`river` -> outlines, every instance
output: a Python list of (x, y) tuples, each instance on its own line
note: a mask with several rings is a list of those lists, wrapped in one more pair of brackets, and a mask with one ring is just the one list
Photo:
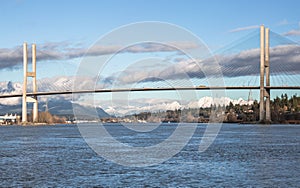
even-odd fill
[[(298, 187), (300, 183), (300, 125), (251, 125), (223, 124), (219, 133), (212, 145), (205, 151), (201, 153), (198, 150), (200, 141), (207, 124), (198, 124), (193, 136), (185, 147), (178, 153), (164, 163), (143, 167), (131, 167), (119, 165), (103, 158), (96, 153), (89, 147), (81, 136), (77, 126), (73, 125), (39, 126), (4, 126), (0, 127), (0, 187)], [(150, 144), (156, 144), (170, 135), (174, 130), (175, 124), (166, 124), (159, 126), (159, 132), (154, 130), (153, 134), (142, 133), (142, 135), (128, 135), (121, 125), (109, 124), (104, 127), (111, 132), (116, 139), (141, 146), (148, 146), (151, 139)]]

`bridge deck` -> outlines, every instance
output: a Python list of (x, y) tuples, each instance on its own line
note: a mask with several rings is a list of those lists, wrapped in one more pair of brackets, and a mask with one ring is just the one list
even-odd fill
[[(63, 91), (43, 92), (31, 93), (27, 93), (27, 96), (34, 96), (34, 95), (39, 96), (54, 95), (69, 94), (73, 94), (94, 93), (99, 93), (120, 92), (125, 92), (152, 91), (164, 91), (185, 90), (247, 90), (251, 89), (255, 90), (256, 89), (260, 89), (260, 87), (258, 86), (216, 86), (208, 87), (202, 86), (200, 87), (187, 87), (167, 88), (139, 88), (109, 89), (102, 89), (90, 90), (70, 91)], [(300, 90), (300, 86), (269, 86), (264, 88), (267, 88), (265, 89), (278, 90), (282, 89), (291, 90)], [(0, 98), (21, 97), (22, 97), (22, 94), (10, 94), (6, 95), (0, 95)]]

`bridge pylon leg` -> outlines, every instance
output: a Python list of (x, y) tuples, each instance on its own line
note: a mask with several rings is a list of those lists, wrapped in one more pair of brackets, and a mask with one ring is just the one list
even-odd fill
[(264, 121), (265, 117), (264, 99), (264, 81), (265, 59), (265, 29), (263, 25), (260, 28), (260, 117), (259, 115), (260, 122)]
[[(266, 82), (266, 86), (270, 86), (270, 70), (269, 53), (269, 28), (266, 28), (265, 31), (265, 66)], [(266, 123), (270, 123), (271, 121), (270, 102), (270, 89), (268, 88), (265, 89), (266, 104), (265, 108), (266, 110), (265, 121)]]
[(27, 66), (28, 64), (27, 59), (28, 61), (27, 57), (28, 53), (27, 55), (27, 43), (24, 43), (23, 46), (23, 69), (24, 73), (23, 76), (24, 74), (23, 81), (23, 87), (22, 104), (22, 123), (27, 123)]

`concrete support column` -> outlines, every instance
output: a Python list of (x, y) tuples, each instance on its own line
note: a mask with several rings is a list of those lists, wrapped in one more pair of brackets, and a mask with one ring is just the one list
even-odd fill
[[(266, 28), (265, 33), (265, 66), (266, 82), (266, 86), (270, 86), (270, 70), (269, 53), (269, 28)], [(266, 100), (266, 104), (265, 108), (266, 112), (265, 121), (268, 123), (272, 122), (271, 121), (270, 103), (270, 89), (268, 88), (266, 88), (265, 93)]]
[[(34, 94), (37, 93), (37, 89), (36, 76), (36, 44), (32, 44), (32, 70), (33, 86), (33, 92)], [(37, 97), (35, 94), (33, 97), (34, 100), (33, 105), (33, 122), (38, 122), (38, 102)]]
[(264, 79), (265, 61), (265, 29), (263, 25), (260, 28), (260, 118), (259, 116), (260, 122), (264, 121), (265, 118), (264, 113), (264, 92)]
[(23, 70), (24, 68), (23, 77), (23, 88), (22, 105), (22, 123), (26, 123), (27, 121), (27, 95), (26, 97), (27, 93), (27, 43), (24, 43), (23, 46)]

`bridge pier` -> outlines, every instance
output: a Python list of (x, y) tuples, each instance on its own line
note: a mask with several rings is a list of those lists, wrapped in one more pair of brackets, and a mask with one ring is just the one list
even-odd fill
[(35, 94), (37, 93), (36, 74), (36, 45), (34, 44), (32, 44), (32, 72), (28, 72), (28, 56), (27, 43), (24, 43), (23, 46), (23, 67), (24, 71), (23, 78), (23, 85), (22, 104), (22, 123), (25, 124), (27, 123), (27, 102), (32, 102), (33, 104), (33, 122), (38, 122), (38, 104), (37, 95), (33, 95), (33, 97), (27, 97), (27, 79), (28, 77), (32, 77), (33, 89), (33, 94)]
[[(270, 83), (270, 72), (269, 51), (269, 28), (266, 28), (262, 25), (260, 28), (260, 122), (263, 123), (269, 123), (271, 122), (270, 103), (270, 87), (269, 89)], [(266, 79), (266, 82), (263, 80)], [(266, 89), (265, 85), (266, 86), (268, 87)], [(265, 100), (266, 97), (266, 102)]]

